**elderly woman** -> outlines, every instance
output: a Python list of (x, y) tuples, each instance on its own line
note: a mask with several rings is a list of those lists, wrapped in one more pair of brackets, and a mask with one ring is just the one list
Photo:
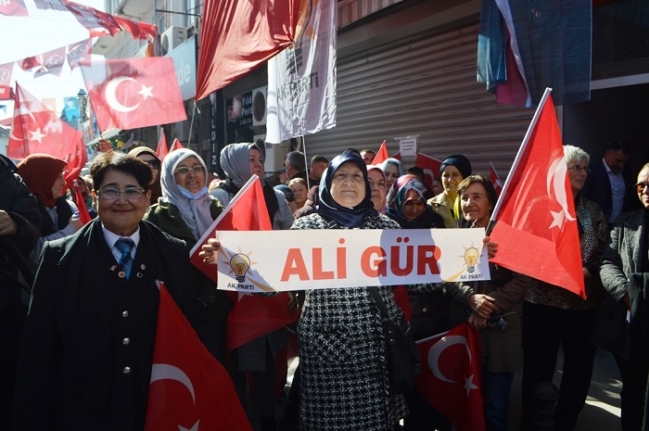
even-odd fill
[(563, 372), (555, 414), (556, 430), (572, 430), (584, 405), (590, 384), (596, 347), (588, 341), (592, 330), (598, 307), (604, 292), (599, 275), (600, 259), (608, 238), (607, 220), (597, 204), (578, 195), (588, 174), (589, 155), (577, 146), (565, 145), (564, 152), (572, 193), (575, 198), (575, 207), (580, 239), (583, 276), (585, 281), (587, 298), (585, 300), (568, 290), (539, 281), (531, 285), (525, 296), (523, 306), (523, 341), (524, 361), (522, 391), (522, 431), (531, 430), (534, 411), (534, 389), (539, 382), (551, 382), (554, 375), (559, 347), (562, 346), (564, 355)]
[(448, 157), (444, 160), (441, 166), (440, 171), (444, 191), (428, 201), (433, 210), (442, 216), (445, 222), (446, 228), (454, 228), (460, 218), (460, 213), (457, 189), (460, 182), (472, 173), (472, 168), (469, 160), (463, 154), (456, 154)]
[(427, 205), (425, 197), (426, 187), (416, 176), (410, 174), (401, 176), (392, 187), (389, 191), (387, 198), (388, 206), (387, 215), (401, 225), (401, 228), (408, 229), (420, 229), (445, 228), (444, 220), (439, 214), (435, 213), (429, 205)]
[(34, 267), (38, 262), (40, 254), (45, 242), (71, 235), (82, 227), (82, 223), (79, 219), (77, 206), (64, 196), (65, 182), (63, 175), (67, 162), (46, 154), (33, 154), (28, 156), (17, 165), (18, 173), (32, 193), (36, 196), (42, 217), (41, 237), (27, 259)]
[(385, 214), (387, 210), (387, 183), (385, 175), (381, 167), (374, 165), (367, 165), (368, 179), (371, 191), (371, 200), (376, 211), (382, 214)]
[[(469, 315), (468, 322), (474, 328), (480, 330), (483, 359), (483, 376), (484, 414), (487, 431), (509, 431), (509, 406), (510, 392), (515, 372), (521, 369), (523, 364), (522, 350), (521, 317), (522, 299), (532, 279), (497, 265), (490, 264), (491, 280), (476, 282), (469, 286), (458, 286), (454, 289), (465, 290), (471, 287), (476, 293), (469, 296), (467, 301), (449, 292), (449, 296), (454, 297), (455, 301), (451, 303), (451, 314)], [(471, 175), (464, 179), (457, 188), (463, 217), (459, 227), (487, 227), (497, 200), (496, 192), (491, 182), (484, 175)]]
[(297, 210), (301, 209), (305, 204), (307, 200), (308, 191), (307, 182), (302, 178), (294, 178), (289, 181), (288, 186), (293, 193), (294, 198)]
[[(165, 158), (161, 172), (161, 186), (162, 196), (157, 203), (150, 208), (144, 219), (154, 224), (164, 232), (175, 238), (185, 241), (187, 254), (222, 211), (220, 203), (207, 192), (207, 168), (201, 157), (191, 149), (180, 149), (171, 152)], [(226, 344), (227, 319), (233, 303), (224, 291), (217, 290), (215, 284), (192, 264), (190, 268), (190, 283), (196, 295), (207, 308), (211, 319), (216, 327), (219, 346), (223, 349)], [(225, 351), (221, 350), (220, 354), (225, 358)]]
[(34, 286), (34, 295), (22, 342), (16, 388), (14, 428), (18, 430), (111, 430), (134, 431), (144, 429), (153, 358), (159, 298), (156, 280), (161, 280), (206, 347), (214, 354), (216, 347), (213, 326), (188, 284), (189, 259), (185, 245), (142, 219), (149, 205), (151, 170), (144, 162), (121, 153), (109, 152), (96, 157), (90, 168), (95, 188), (92, 193), (97, 202), (98, 217), (86, 225), (74, 236), (45, 243)]
[(130, 156), (138, 158), (149, 165), (153, 173), (153, 178), (150, 187), (151, 193), (150, 204), (152, 205), (158, 203), (158, 198), (162, 196), (161, 187), (161, 178), (160, 174), (161, 166), (161, 162), (154, 150), (145, 146), (139, 146), (130, 150), (128, 154)]
[(387, 185), (388, 191), (397, 179), (404, 174), (402, 164), (400, 160), (393, 158), (389, 158), (382, 162), (380, 166), (385, 174)]
[[(255, 339), (239, 347), (230, 354), (236, 364), (236, 371), (231, 374), (243, 406), (247, 409), (246, 388), (247, 373), (251, 373), (257, 403), (259, 407), (263, 431), (275, 429), (275, 363), (278, 352), (288, 343), (288, 333), (284, 328)], [(275, 230), (291, 228), (294, 218), (282, 192), (263, 182), (264, 168), (264, 147), (253, 143), (228, 144), (221, 152), (220, 161), (226, 177), (212, 193), (225, 207), (244, 184), (255, 174), (263, 184), (263, 191), (270, 220)], [(295, 308), (295, 298), (291, 292), (282, 294), (286, 296), (289, 309)]]

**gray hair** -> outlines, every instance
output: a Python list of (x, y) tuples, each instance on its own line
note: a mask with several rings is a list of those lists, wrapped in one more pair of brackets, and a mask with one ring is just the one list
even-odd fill
[(587, 153), (582, 149), (578, 147), (571, 145), (565, 145), (563, 146), (565, 158), (567, 164), (577, 162), (583, 162), (584, 165), (588, 166), (590, 161), (590, 157), (588, 153)]
[(286, 158), (286, 162), (292, 165), (294, 169), (300, 172), (306, 170), (306, 164), (303, 153), (298, 151), (293, 151), (288, 153)]

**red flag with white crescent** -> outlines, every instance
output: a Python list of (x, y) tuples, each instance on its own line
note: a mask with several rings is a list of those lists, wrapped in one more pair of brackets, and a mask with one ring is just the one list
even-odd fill
[[(585, 292), (579, 236), (573, 196), (564, 155), (561, 136), (550, 92), (547, 88), (515, 160), (492, 215), (492, 220), (498, 220), (491, 234), (492, 240), (499, 243), (498, 253), (491, 261), (512, 270), (565, 289), (585, 298)], [(540, 257), (531, 265), (529, 259), (531, 255)]]
[(81, 68), (98, 125), (101, 130), (116, 128), (127, 130), (155, 125), (172, 123), (186, 120), (187, 118), (172, 59), (168, 57), (156, 57), (152, 58), (138, 58), (111, 60), (87, 63), (81, 63)]
[(426, 186), (429, 190), (433, 190), (434, 179), (440, 177), (440, 170), (442, 163), (442, 161), (432, 157), (420, 152), (417, 152), (417, 156), (415, 162), (415, 166), (421, 168), (424, 172), (424, 181)]
[(448, 419), (454, 426), (457, 431), (485, 431), (482, 390), (482, 358), (479, 333), (466, 323), (462, 323), (449, 331), (417, 342), (417, 346), (421, 355), (422, 371), (415, 381), (416, 388), (426, 400), (430, 404)]

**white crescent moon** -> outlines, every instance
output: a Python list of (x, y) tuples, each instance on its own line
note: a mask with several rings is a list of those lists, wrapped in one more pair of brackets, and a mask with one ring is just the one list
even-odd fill
[(424, 176), (429, 176), (431, 184), (435, 183), (434, 182), (434, 178), (435, 178), (433, 173), (432, 170), (428, 169), (423, 169), (424, 173)]
[(137, 84), (137, 82), (134, 78), (128, 77), (118, 77), (110, 81), (109, 81), (104, 90), (104, 95), (107, 102), (112, 109), (116, 111), (125, 113), (130, 112), (134, 110), (139, 107), (139, 103), (133, 106), (127, 106), (123, 105), (117, 101), (116, 94), (117, 87), (124, 81), (129, 81), (133, 82)]
[(552, 196), (551, 192), (553, 189), (556, 200), (561, 207), (567, 219), (571, 221), (577, 220), (569, 213), (568, 201), (565, 186), (565, 180), (567, 173), (567, 164), (565, 160), (565, 156), (561, 156), (553, 161), (549, 169), (547, 177), (547, 183), (546, 183), (548, 195)]
[[(31, 118), (33, 122), (37, 122), (35, 117), (29, 108), (24, 106), (21, 106), (18, 110), (18, 116), (27, 115)], [(24, 138), (17, 138), (13, 133), (13, 128), (12, 126), (10, 133), (10, 139), (19, 140), (26, 139)]]
[(464, 336), (454, 335), (444, 337), (431, 347), (428, 353), (428, 364), (434, 376), (440, 380), (450, 383), (460, 383), (449, 379), (444, 376), (439, 368), (439, 357), (446, 348), (456, 344), (463, 344), (465, 347), (470, 361), (471, 363), (471, 351)]
[(195, 394), (192, 382), (186, 374), (179, 368), (169, 364), (163, 364), (157, 363), (152, 365), (151, 379), (150, 383), (160, 380), (170, 379), (171, 380), (175, 380), (183, 384), (189, 391), (191, 393), (194, 405), (195, 405)]

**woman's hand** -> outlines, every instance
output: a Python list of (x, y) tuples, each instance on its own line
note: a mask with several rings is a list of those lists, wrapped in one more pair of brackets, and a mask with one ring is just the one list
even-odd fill
[(484, 318), (479, 316), (475, 313), (471, 313), (470, 317), (469, 315), (468, 323), (472, 328), (477, 329), (483, 329), (487, 327), (487, 318)]
[(498, 247), (498, 243), (490, 241), (490, 237), (486, 236), (483, 240), (484, 247), (486, 247), (488, 251), (488, 258), (490, 259), (495, 257), (497, 253)]
[(220, 243), (217, 238), (209, 238), (208, 243), (202, 246), (202, 251), (198, 254), (203, 260), (204, 263), (213, 264), (217, 264), (217, 254), (220, 249)]
[(484, 294), (471, 294), (468, 299), (468, 304), (471, 309), (478, 317), (486, 319), (490, 317), (492, 313), (496, 312), (500, 309), (495, 305), (495, 300), (494, 298)]

